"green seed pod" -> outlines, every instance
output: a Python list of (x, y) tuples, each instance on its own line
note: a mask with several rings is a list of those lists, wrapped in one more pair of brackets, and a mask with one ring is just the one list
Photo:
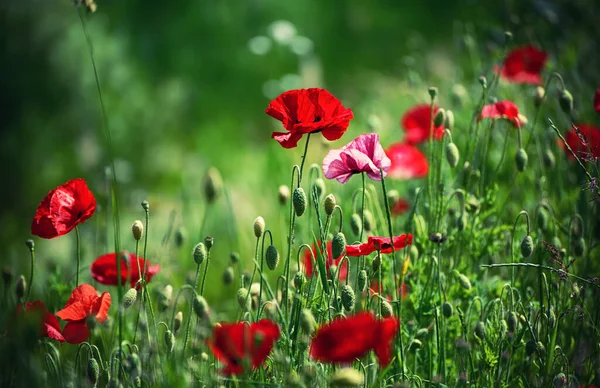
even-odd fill
[(253, 226), (254, 233), (256, 238), (260, 238), (263, 234), (265, 229), (265, 221), (263, 217), (259, 216), (255, 219)]
[(35, 245), (34, 241), (31, 239), (27, 239), (25, 243), (27, 247), (30, 251), (34, 251)]
[(452, 132), (454, 128), (454, 115), (452, 111), (450, 110), (446, 110), (445, 124), (445, 128), (449, 129)]
[(467, 213), (466, 212), (461, 215), (459, 215), (456, 219), (456, 226), (458, 231), (463, 231), (466, 227), (468, 223)]
[(134, 288), (130, 288), (123, 296), (123, 302), (122, 300), (123, 308), (127, 309), (132, 306), (135, 302), (137, 298), (137, 290)]
[(20, 276), (17, 280), (15, 286), (15, 292), (18, 300), (21, 300), (25, 295), (25, 291), (27, 287), (27, 281), (26, 281), (24, 276), (20, 274)]
[(294, 285), (296, 288), (296, 289), (300, 290), (304, 284), (306, 279), (303, 273), (301, 272), (297, 272), (294, 278)]
[(543, 161), (544, 167), (548, 169), (552, 169), (555, 167), (556, 163), (555, 157), (553, 153), (550, 149), (546, 149), (543, 153)]
[(559, 104), (561, 108), (564, 113), (570, 115), (573, 110), (573, 96), (568, 90), (564, 89), (559, 93)]
[(364, 228), (365, 232), (369, 232), (374, 229), (375, 224), (375, 220), (372, 213), (367, 209), (365, 209), (364, 212)]
[(234, 272), (233, 267), (229, 266), (224, 270), (222, 280), (224, 285), (229, 285), (233, 282), (234, 276)]
[(532, 255), (534, 248), (534, 244), (533, 240), (531, 236), (527, 235), (522, 241), (521, 246), (521, 252), (523, 257), (526, 258), (530, 257)]
[(435, 87), (429, 87), (428, 90), (429, 95), (432, 100), (436, 97), (438, 93), (438, 89)]
[(547, 232), (548, 230), (549, 220), (549, 216), (547, 212), (547, 211), (542, 208), (538, 208), (537, 217), (537, 222), (539, 229), (543, 231), (543, 232)]
[(175, 345), (175, 338), (173, 334), (170, 330), (166, 330), (164, 334), (164, 338), (165, 344), (169, 353), (172, 353), (174, 349)]
[(485, 76), (480, 76), (479, 79), (478, 78), (480, 84), (484, 89), (487, 88), (487, 80)]
[(416, 351), (422, 347), (422, 342), (418, 339), (414, 338), (410, 345), (410, 350), (415, 351)]
[(274, 271), (277, 267), (279, 263), (280, 259), (279, 253), (274, 245), (269, 245), (267, 248), (265, 255), (265, 260), (269, 269)]
[(451, 142), (446, 145), (445, 152), (447, 161), (451, 168), (455, 168), (458, 164), (460, 158), (460, 154), (458, 149), (455, 143)]
[(218, 170), (211, 166), (208, 170), (204, 180), (204, 193), (206, 201), (210, 204), (216, 201), (222, 190), (223, 182), (220, 174)]
[(415, 335), (416, 338), (420, 338), (420, 339), (424, 338), (428, 335), (429, 331), (430, 330), (426, 328), (422, 328), (418, 330)]
[(515, 161), (517, 168), (519, 172), (523, 172), (525, 169), (527, 165), (528, 160), (528, 156), (526, 152), (523, 148), (520, 148), (517, 152), (515, 156)]
[(444, 302), (442, 306), (442, 312), (444, 316), (444, 317), (449, 318), (453, 315), (453, 308), (452, 304), (448, 302)]
[(183, 319), (183, 315), (181, 311), (178, 311), (174, 319), (173, 330), (176, 334), (182, 324)]
[(286, 204), (290, 197), (290, 191), (289, 187), (285, 185), (281, 185), (278, 189), (278, 198), (279, 202), (282, 206)]
[(553, 387), (556, 388), (562, 388), (566, 386), (567, 382), (567, 378), (565, 374), (563, 373), (558, 373), (553, 379)]
[(134, 237), (135, 240), (138, 241), (140, 240), (143, 234), (144, 228), (143, 224), (140, 220), (136, 220), (132, 225), (132, 233)]
[(311, 188), (311, 192), (316, 190), (317, 196), (317, 197), (320, 201), (325, 191), (325, 183), (322, 178), (317, 178), (314, 182)]
[(311, 335), (316, 330), (317, 324), (313, 315), (310, 309), (304, 309), (301, 311), (300, 318), (300, 322), (299, 320), (300, 327), (306, 334)]
[(206, 315), (208, 311), (208, 305), (204, 297), (199, 295), (197, 295), (193, 301), (193, 309), (195, 313), (199, 319), (203, 319)]
[(362, 228), (362, 220), (360, 216), (356, 213), (355, 213), (351, 215), (350, 223), (351, 229), (353, 233), (355, 236), (359, 236)]
[(349, 312), (353, 311), (355, 306), (355, 295), (354, 291), (350, 285), (344, 285), (341, 291), (341, 298), (342, 304), (345, 310)]
[(239, 306), (244, 311), (250, 310), (250, 302), (249, 291), (245, 288), (239, 288), (236, 294)]
[(131, 353), (128, 357), (127, 359), (131, 365), (130, 374), (133, 379), (140, 376), (142, 371), (142, 368), (141, 361), (138, 354), (136, 353)]
[(100, 373), (99, 365), (95, 358), (91, 358), (88, 360), (87, 369), (87, 377), (92, 386), (95, 386), (98, 380)]
[(393, 308), (391, 304), (386, 300), (384, 300), (381, 305), (381, 315), (385, 318), (393, 316)]
[(507, 320), (508, 330), (511, 332), (515, 332), (518, 326), (518, 320), (517, 315), (514, 311), (510, 311), (507, 316)]
[(534, 99), (534, 105), (538, 108), (540, 107), (543, 101), (545, 94), (545, 89), (541, 86), (537, 86), (535, 90)]
[(293, 206), (296, 216), (301, 217), (304, 213), (306, 209), (306, 205), (307, 201), (306, 195), (304, 191), (301, 187), (299, 187), (294, 190), (292, 197)]
[(332, 258), (336, 260), (339, 258), (344, 254), (346, 246), (346, 241), (345, 236), (342, 232), (338, 232), (333, 238), (332, 243)]
[(201, 265), (207, 256), (207, 251), (205, 246), (204, 243), (200, 242), (194, 247), (193, 252), (193, 258), (197, 265)]
[(485, 337), (485, 325), (483, 321), (478, 321), (474, 329), (475, 336), (481, 340), (483, 340)]
[(573, 243), (573, 252), (574, 256), (579, 257), (583, 256), (585, 252), (586, 247), (586, 243), (584, 238), (582, 237), (578, 237), (580, 238), (575, 239)]
[(367, 280), (367, 273), (364, 269), (360, 271), (358, 277), (358, 285), (357, 283), (358, 289), (361, 293), (362, 292), (366, 289)]
[(337, 203), (336, 204), (336, 199), (334, 195), (330, 194), (325, 197), (324, 202), (324, 209), (327, 216), (331, 216), (334, 210)]
[(343, 387), (345, 388), (362, 386), (364, 383), (364, 377), (362, 373), (353, 368), (347, 367), (348, 368), (339, 369), (333, 374), (329, 381), (329, 386), (333, 388), (336, 387)]

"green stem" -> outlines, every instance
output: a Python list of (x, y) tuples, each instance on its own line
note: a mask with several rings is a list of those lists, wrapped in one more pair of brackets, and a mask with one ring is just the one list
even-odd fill
[(33, 283), (34, 272), (35, 264), (35, 257), (34, 248), (33, 245), (30, 249), (29, 247), (30, 252), (31, 266), (30, 272), (29, 283), (27, 294), (25, 301), (26, 302), (28, 301), (30, 296)]
[(201, 286), (200, 291), (200, 295), (203, 296), (204, 287), (209, 265), (210, 259), (210, 250), (207, 251), (206, 264), (204, 270)]
[(77, 257), (76, 276), (76, 288), (79, 284), (79, 280), (80, 264), (81, 259), (80, 246), (80, 236), (79, 227), (77, 226), (75, 227), (76, 233), (76, 253)]
[[(193, 300), (190, 304), (190, 306), (188, 314), (188, 319), (186, 329), (186, 333), (184, 339), (183, 347), (182, 352), (182, 360), (186, 359), (185, 358), (185, 351), (187, 346), (192, 318), (193, 318)], [(198, 264), (197, 267), (194, 284), (193, 290), (194, 292), (194, 297), (197, 287), (198, 283), (201, 264)]]
[(595, 287), (600, 288), (600, 285), (592, 281), (578, 276), (565, 271), (561, 269), (551, 267), (532, 263), (502, 263), (498, 264), (484, 264), (479, 266), (482, 268), (489, 268), (512, 267), (528, 267), (542, 269), (550, 271), (556, 273), (560, 275), (565, 275), (573, 278)]

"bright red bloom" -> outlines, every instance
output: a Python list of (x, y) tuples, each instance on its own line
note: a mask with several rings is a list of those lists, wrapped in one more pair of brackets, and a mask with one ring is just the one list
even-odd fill
[(596, 113), (600, 113), (600, 88), (598, 88), (595, 93), (593, 102)]
[(399, 198), (391, 208), (391, 211), (392, 215), (398, 216), (404, 214), (405, 212), (409, 210), (410, 206), (409, 202), (405, 199), (403, 198)]
[(111, 297), (109, 293), (105, 292), (99, 297), (94, 287), (88, 284), (80, 284), (72, 293), (64, 308), (55, 314), (63, 320), (68, 321), (67, 325), (63, 328), (63, 335), (66, 341), (73, 344), (77, 344), (86, 341), (90, 334), (90, 330), (88, 326), (88, 318), (94, 318), (97, 322), (102, 323), (108, 318), (108, 310), (111, 304)]
[[(90, 268), (92, 276), (95, 280), (102, 284), (109, 285), (118, 285), (117, 280), (117, 272), (116, 263), (117, 257), (116, 253), (108, 253), (99, 257), (92, 263)], [(120, 260), (121, 284), (125, 284), (128, 279), (132, 288), (141, 278), (136, 261), (136, 255), (133, 253), (122, 253), (122, 259)], [(152, 278), (160, 269), (160, 265), (150, 265), (149, 261), (142, 258), (138, 257), (139, 266), (142, 272), (144, 271), (144, 265), (147, 265), (147, 282), (149, 282)]]
[(229, 323), (222, 323), (214, 328), (212, 338), (207, 340), (207, 344), (217, 359), (226, 365), (221, 372), (225, 375), (236, 375), (244, 372), (244, 361), (248, 361), (248, 366), (255, 369), (262, 365), (267, 358), (280, 335), (280, 330), (277, 324), (267, 319), (263, 319), (259, 321), (249, 324), (247, 322)]
[(68, 233), (80, 223), (84, 222), (94, 214), (96, 207), (96, 201), (92, 193), (83, 179), (78, 178), (69, 181), (62, 185), (50, 191), (38, 206), (31, 227), (32, 234), (43, 238), (50, 239), (61, 236)]
[(27, 319), (34, 319), (39, 320), (40, 330), (40, 334), (42, 337), (46, 337), (57, 340), (61, 342), (65, 341), (60, 325), (55, 315), (47, 311), (47, 309), (43, 301), (39, 300), (32, 302), (26, 302), (24, 313), (23, 313), (22, 304), (18, 304), (16, 310), (17, 315), (23, 314)]
[[(575, 153), (578, 157), (586, 159), (590, 156), (596, 158), (600, 157), (600, 129), (590, 124), (577, 124), (574, 128), (570, 129), (564, 136), (566, 141), (569, 146)], [(565, 152), (568, 158), (574, 161), (575, 159), (564, 145), (559, 139), (559, 145)], [(578, 128), (582, 137), (579, 136), (575, 128)]]
[[(427, 104), (420, 104), (413, 107), (404, 114), (401, 121), (401, 125), (405, 131), (404, 142), (413, 145), (428, 141), (429, 141), (432, 124), (431, 107)], [(442, 125), (437, 127), (433, 126), (434, 140), (441, 140), (444, 133), (444, 125)], [(439, 108), (434, 106), (433, 118), (438, 113)]]
[(311, 357), (317, 361), (329, 363), (349, 363), (364, 356), (369, 350), (374, 350), (381, 366), (387, 366), (391, 360), (392, 341), (399, 329), (400, 325), (399, 320), (394, 317), (389, 317), (382, 320), (377, 319), (372, 312), (365, 312), (344, 318), (337, 318), (327, 324), (321, 326), (317, 331), (311, 343), (310, 352)]
[(339, 100), (325, 89), (312, 88), (308, 89), (292, 90), (283, 93), (270, 103), (265, 113), (280, 121), (288, 132), (273, 132), (272, 137), (285, 148), (295, 148), (299, 140), (304, 134), (321, 132), (326, 139), (331, 141), (341, 138), (349, 125), (349, 121), (353, 118), (352, 110), (343, 106)]
[(391, 159), (391, 166), (388, 171), (388, 176), (391, 178), (402, 180), (426, 177), (429, 169), (427, 158), (424, 153), (414, 146), (406, 143), (394, 143), (385, 150), (386, 155)]
[(514, 126), (518, 128), (521, 127), (521, 120), (520, 122), (518, 107), (512, 102), (508, 100), (505, 100), (483, 106), (482, 110), (478, 118), (478, 122), (484, 118), (497, 119), (506, 119), (513, 123)]
[[(368, 255), (376, 251), (379, 251), (384, 254), (392, 253), (392, 246), (390, 243), (390, 238), (383, 237), (369, 236), (367, 242), (359, 244), (346, 246), (346, 252), (347, 256), (355, 257), (358, 256)], [(402, 249), (411, 244), (413, 238), (412, 234), (401, 234), (403, 235), (393, 237), (393, 243), (394, 251)]]
[(509, 53), (505, 59), (500, 73), (501, 77), (506, 79), (511, 82), (516, 83), (541, 84), (541, 73), (548, 58), (547, 53), (532, 46), (524, 46), (516, 48)]
[[(313, 267), (312, 257), (309, 251), (305, 250), (303, 255), (303, 259), (304, 273), (307, 277), (311, 277), (317, 273), (317, 269)], [(342, 254), (341, 256), (334, 260), (332, 256), (332, 242), (331, 240), (327, 242), (327, 256), (325, 264), (327, 275), (329, 274), (330, 267), (334, 265), (338, 266), (344, 255)], [(339, 275), (340, 279), (346, 278), (348, 267), (346, 259), (339, 270)], [(315, 246), (313, 244), (312, 251), (316, 261), (317, 258), (317, 254)], [(318, 241), (319, 249), (321, 246), (321, 241)]]

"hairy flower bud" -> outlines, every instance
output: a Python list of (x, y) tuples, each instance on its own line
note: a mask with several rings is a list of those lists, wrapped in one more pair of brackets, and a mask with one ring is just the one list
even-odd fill
[(517, 328), (518, 324), (518, 320), (517, 315), (514, 311), (510, 311), (507, 316), (507, 325), (509, 332), (514, 332)]
[(262, 237), (263, 234), (265, 229), (265, 222), (263, 217), (259, 216), (255, 219), (253, 226), (255, 237), (258, 238)]
[(337, 203), (336, 204), (336, 199), (334, 195), (330, 194), (325, 197), (324, 204), (324, 209), (327, 216), (331, 216), (334, 210)]
[(358, 282), (357, 287), (358, 285), (358, 290), (362, 292), (366, 289), (367, 280), (367, 273), (364, 269), (360, 271), (358, 277)]
[(357, 213), (353, 213), (351, 216), (350, 223), (351, 229), (355, 236), (359, 236), (362, 228), (362, 221), (361, 217)]
[(281, 185), (278, 189), (278, 198), (279, 202), (282, 206), (286, 204), (290, 197), (290, 191), (289, 187), (285, 185)]
[(245, 288), (241, 288), (237, 291), (236, 295), (238, 303), (241, 309), (244, 311), (250, 310), (250, 302), (249, 291)]
[(100, 374), (100, 370), (99, 365), (96, 359), (92, 357), (93, 358), (89, 358), (87, 366), (87, 375), (88, 381), (93, 385), (91, 386), (95, 386), (98, 380)]
[(230, 255), (230, 264), (233, 265), (237, 264), (240, 260), (240, 258), (239, 253), (235, 252), (232, 252)]
[(132, 306), (135, 302), (137, 298), (137, 290), (134, 288), (130, 288), (123, 296), (123, 302), (122, 300), (123, 308), (127, 309)]
[(540, 207), (537, 212), (537, 222), (539, 229), (543, 231), (544, 232), (548, 232), (549, 218), (548, 212), (542, 208)]
[(474, 332), (477, 338), (481, 339), (482, 341), (485, 337), (485, 325), (483, 321), (478, 321), (475, 327)]
[(528, 156), (524, 148), (519, 148), (515, 156), (515, 161), (517, 168), (519, 172), (523, 172), (525, 169), (527, 165), (528, 160)]
[(367, 209), (365, 209), (364, 212), (364, 224), (363, 224), (365, 232), (371, 232), (375, 226), (375, 220), (373, 214)]
[(201, 265), (207, 256), (207, 251), (205, 246), (204, 243), (200, 242), (194, 247), (193, 252), (193, 258), (197, 265)]
[(376, 253), (378, 254), (373, 258), (372, 263), (372, 269), (373, 273), (377, 273), (377, 271), (379, 271), (381, 264), (381, 255), (380, 253)]
[(204, 193), (206, 201), (210, 204), (215, 202), (219, 195), (221, 194), (223, 183), (221, 176), (218, 170), (211, 166), (208, 170), (204, 180)]
[(458, 279), (459, 283), (462, 287), (462, 288), (466, 290), (470, 290), (471, 288), (471, 284), (469, 279), (466, 275), (458, 273)]
[(265, 257), (266, 262), (269, 269), (271, 270), (275, 270), (278, 265), (280, 260), (280, 256), (279, 253), (274, 245), (269, 245), (266, 250)]
[(364, 378), (363, 374), (355, 369), (348, 367), (342, 369), (338, 369), (331, 377), (329, 381), (329, 386), (333, 388), (334, 387), (356, 387), (364, 385)]
[(183, 319), (183, 315), (182, 311), (178, 311), (174, 319), (173, 330), (176, 334), (182, 324)]
[(562, 110), (565, 114), (569, 114), (572, 112), (573, 108), (573, 97), (571, 93), (566, 89), (563, 89), (559, 94), (559, 104)]
[(297, 272), (294, 278), (294, 285), (296, 288), (296, 289), (300, 290), (304, 284), (306, 279), (305, 278), (304, 274), (301, 272)]
[(307, 334), (310, 335), (315, 331), (317, 324), (313, 315), (310, 309), (303, 309), (300, 314), (300, 326), (303, 331)]
[(450, 110), (446, 110), (445, 124), (445, 128), (446, 128), (452, 132), (454, 128), (454, 115), (452, 111)]
[(169, 353), (172, 353), (174, 349), (175, 345), (175, 337), (171, 331), (170, 330), (166, 330), (164, 334), (164, 338), (165, 344)]
[(20, 276), (17, 280), (15, 286), (15, 292), (18, 300), (21, 300), (25, 295), (25, 291), (27, 287), (27, 282), (24, 276), (20, 274)]
[(346, 240), (345, 235), (341, 232), (337, 232), (333, 238), (332, 243), (332, 253), (333, 259), (336, 259), (340, 257), (344, 254), (346, 246)]
[(444, 302), (442, 306), (442, 312), (444, 316), (444, 317), (449, 318), (453, 315), (453, 308), (452, 304), (448, 302)]
[(552, 383), (554, 388), (562, 388), (566, 386), (567, 382), (567, 378), (565, 374), (561, 372), (554, 376), (553, 381)]
[(145, 212), (149, 212), (149, 202), (147, 200), (143, 200), (141, 203), (141, 205), (142, 207)]
[(207, 315), (208, 311), (208, 305), (204, 297), (202, 296), (198, 295), (194, 298), (193, 303), (193, 309), (195, 313), (199, 319), (202, 319)]
[(399, 194), (398, 190), (392, 189), (387, 192), (388, 201), (390, 208), (394, 208), (394, 207), (400, 198), (400, 194)]
[(311, 189), (311, 193), (316, 191), (317, 197), (320, 201), (325, 191), (325, 183), (323, 179), (321, 178), (317, 178), (312, 185)]
[(451, 168), (455, 168), (458, 164), (460, 157), (459, 151), (455, 143), (451, 142), (446, 145), (445, 152), (447, 161)]
[(293, 206), (296, 216), (301, 217), (304, 213), (306, 209), (307, 199), (306, 195), (304, 191), (301, 187), (299, 187), (294, 190), (292, 197)]
[(234, 276), (234, 271), (232, 267), (230, 266), (226, 266), (228, 267), (224, 270), (222, 280), (224, 285), (229, 285), (233, 282)]
[(534, 248), (534, 244), (533, 240), (531, 236), (527, 235), (522, 241), (520, 249), (523, 257), (526, 258), (530, 257), (532, 255)]
[(421, 348), (422, 346), (422, 341), (419, 341), (421, 340), (415, 338), (411, 343), (409, 348), (411, 349), (409, 350), (415, 351)]
[(143, 234), (144, 228), (143, 224), (140, 220), (136, 220), (132, 225), (132, 233), (135, 240), (138, 241), (140, 240)]
[(434, 125), (435, 127), (439, 127), (443, 125), (445, 123), (446, 117), (445, 111), (443, 108), (439, 108), (434, 118)]
[(544, 167), (548, 169), (552, 169), (555, 167), (556, 163), (555, 157), (553, 153), (550, 149), (545, 149), (542, 156)]
[(354, 291), (350, 285), (345, 285), (342, 287), (341, 294), (341, 298), (342, 304), (345, 310), (349, 312), (353, 311), (355, 306), (355, 295)]
[(381, 315), (385, 318), (393, 316), (393, 308), (391, 304), (386, 300), (384, 300), (381, 305)]

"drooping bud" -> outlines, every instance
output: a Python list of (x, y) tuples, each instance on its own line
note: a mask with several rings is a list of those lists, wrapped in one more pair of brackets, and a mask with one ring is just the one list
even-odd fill
[(515, 156), (515, 161), (517, 168), (519, 172), (523, 172), (525, 169), (527, 165), (528, 160), (528, 156), (524, 148), (519, 148)]
[(475, 327), (474, 332), (477, 338), (481, 339), (482, 341), (485, 337), (485, 325), (483, 321), (478, 321)]
[(445, 112), (446, 111), (442, 108), (439, 108), (434, 118), (434, 125), (435, 127), (439, 127), (443, 125), (445, 122), (446, 117)]
[(145, 212), (149, 212), (149, 202), (147, 200), (143, 200), (141, 203), (141, 205), (142, 207)]
[(336, 204), (336, 199), (334, 195), (330, 194), (325, 197), (324, 204), (324, 209), (327, 216), (331, 216), (334, 210), (337, 203)]
[(316, 190), (317, 197), (320, 201), (325, 191), (325, 183), (322, 178), (317, 178), (312, 185), (311, 189), (311, 193)]
[(337, 260), (339, 258), (344, 254), (346, 246), (346, 240), (345, 235), (341, 232), (337, 232), (333, 238), (332, 243), (332, 253), (333, 259)]
[(354, 291), (350, 285), (344, 285), (341, 291), (341, 298), (342, 304), (345, 310), (349, 312), (353, 311), (355, 306), (355, 295)]
[(278, 196), (279, 202), (282, 206), (286, 204), (290, 197), (290, 191), (289, 187), (285, 185), (281, 185), (278, 189)]
[(352, 231), (353, 232), (355, 236), (359, 236), (362, 228), (362, 222), (361, 218), (357, 213), (353, 213), (350, 220), (350, 224)]
[(414, 338), (409, 347), (411, 351), (415, 351), (421, 348), (422, 346), (422, 341), (419, 341), (421, 340)]
[(175, 233), (175, 246), (178, 248), (182, 247), (186, 241), (187, 237), (187, 232), (185, 228), (186, 227), (181, 226), (179, 227), (178, 227)]
[(171, 331), (170, 330), (166, 330), (164, 335), (164, 339), (166, 347), (169, 353), (172, 353), (174, 349), (175, 345), (175, 337)]
[(538, 226), (543, 232), (547, 232), (548, 230), (549, 218), (548, 220), (549, 215), (548, 215), (547, 211), (540, 207), (537, 212), (537, 222)]
[(311, 310), (309, 309), (304, 309), (301, 311), (300, 318), (300, 326), (303, 331), (307, 334), (310, 335), (315, 331), (317, 324)]
[(573, 242), (573, 252), (574, 256), (579, 257), (583, 256), (585, 252), (586, 247), (586, 243), (584, 238), (582, 237), (578, 237), (580, 238), (576, 238)]
[(193, 303), (193, 309), (195, 313), (199, 319), (202, 319), (207, 315), (208, 311), (208, 305), (204, 297), (200, 295), (198, 295), (194, 298)]
[(211, 166), (208, 170), (204, 180), (204, 193), (206, 201), (210, 204), (215, 202), (219, 195), (221, 194), (223, 183), (221, 176), (218, 170)]
[(26, 243), (25, 243), (28, 249), (33, 252), (35, 247), (35, 244), (33, 240), (31, 239), (26, 240)]
[(471, 284), (469, 279), (466, 275), (462, 274), (458, 274), (458, 279), (459, 283), (462, 287), (462, 288), (466, 290), (470, 290), (471, 288)]
[(143, 234), (144, 228), (143, 224), (140, 220), (136, 220), (132, 225), (132, 233), (135, 240), (138, 241), (140, 240)]
[(306, 209), (306, 205), (307, 201), (306, 195), (304, 191), (301, 187), (299, 187), (294, 190), (292, 197), (293, 206), (296, 216), (301, 217), (304, 213)]
[(25, 295), (25, 291), (27, 287), (27, 282), (24, 276), (20, 274), (20, 276), (17, 280), (15, 286), (15, 291), (17, 298), (17, 300), (21, 300)]
[(436, 97), (438, 93), (438, 89), (435, 87), (429, 87), (428, 90), (428, 92), (432, 100)]
[(480, 76), (478, 80), (482, 88), (486, 89), (487, 87), (487, 80), (485, 76)]
[(556, 164), (555, 157), (553, 153), (550, 149), (546, 149), (543, 153), (543, 161), (544, 167), (548, 169), (552, 169), (554, 168)]
[(194, 247), (193, 252), (193, 258), (197, 265), (201, 265), (202, 263), (205, 259), (207, 255), (206, 247), (205, 247), (204, 243), (200, 242)]
[(458, 164), (460, 158), (460, 154), (458, 149), (455, 143), (451, 142), (446, 145), (445, 152), (447, 161), (451, 168), (455, 168)]
[(537, 86), (535, 90), (534, 99), (534, 105), (538, 108), (540, 107), (543, 101), (545, 94), (545, 89), (541, 86)]
[(359, 291), (362, 292), (366, 289), (367, 280), (367, 273), (364, 269), (360, 271), (358, 277), (358, 281), (357, 286)]
[(531, 236), (527, 235), (522, 241), (520, 248), (523, 257), (526, 258), (530, 257), (532, 255), (534, 248), (534, 244), (533, 240)]
[(381, 316), (385, 318), (393, 316), (393, 308), (391, 304), (386, 300), (384, 300), (381, 305)]
[(241, 309), (244, 311), (250, 310), (250, 306), (251, 300), (250, 302), (249, 291), (245, 288), (239, 288), (236, 294), (238, 303)]
[(445, 128), (449, 129), (452, 132), (454, 128), (454, 115), (452, 111), (450, 110), (446, 110), (445, 124)]
[(277, 267), (279, 263), (280, 259), (280, 257), (279, 253), (274, 245), (271, 245), (266, 248), (265, 258), (267, 265), (270, 270), (275, 270)]
[(571, 93), (566, 89), (563, 89), (559, 94), (559, 104), (563, 112), (570, 115), (573, 109), (573, 97)]
[(362, 373), (355, 369), (349, 367), (337, 370), (332, 376), (329, 381), (329, 386), (333, 388), (334, 387), (358, 387), (364, 385), (364, 377)]
[(183, 315), (182, 311), (178, 311), (174, 319), (173, 330), (176, 334), (182, 324), (183, 319)]
[(224, 270), (222, 280), (223, 280), (223, 284), (228, 285), (229, 285), (233, 282), (234, 276), (234, 271), (232, 267), (230, 266), (226, 266), (228, 267)]
[(255, 237), (258, 238), (262, 237), (263, 234), (265, 229), (265, 222), (263, 217), (259, 216), (254, 220), (253, 228), (254, 230)]
[(364, 212), (364, 224), (363, 224), (365, 232), (369, 232), (373, 229), (375, 225), (375, 221), (372, 213), (367, 209), (365, 209)]
[(444, 317), (449, 318), (453, 315), (453, 308), (452, 304), (448, 302), (444, 302), (442, 306), (442, 312), (444, 316)]
[(91, 357), (93, 358), (89, 358), (87, 366), (87, 377), (92, 386), (95, 386), (98, 380), (100, 373), (99, 365), (95, 358)]
[(134, 288), (130, 288), (123, 296), (123, 302), (122, 300), (123, 308), (127, 309), (132, 306), (135, 302), (137, 298), (137, 290)]

